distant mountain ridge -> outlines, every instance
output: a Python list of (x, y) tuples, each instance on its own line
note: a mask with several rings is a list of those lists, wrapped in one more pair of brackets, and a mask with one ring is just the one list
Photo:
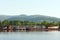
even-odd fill
[(0, 19), (1, 21), (4, 20), (16, 20), (27, 21), (38, 22), (47, 21), (51, 22), (52, 21), (57, 21), (55, 22), (60, 21), (60, 18), (53, 17), (41, 15), (29, 15), (31, 16), (26, 15), (22, 15), (12, 16), (0, 15)]
[(19, 16), (14, 16), (14, 17), (7, 19), (10, 20), (19, 20), (26, 21), (24, 20), (29, 21), (36, 22), (47, 21), (51, 22), (52, 21), (60, 21), (60, 18), (53, 17), (41, 15), (29, 15), (31, 16), (23, 15), (17, 15)]
[(10, 18), (10, 16), (2, 15), (0, 15), (0, 21), (6, 20), (6, 19)]

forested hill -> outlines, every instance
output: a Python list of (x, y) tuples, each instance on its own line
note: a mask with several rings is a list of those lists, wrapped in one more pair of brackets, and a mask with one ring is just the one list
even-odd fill
[(23, 15), (20, 15), (16, 16), (12, 16), (11, 18), (11, 15), (8, 19), (7, 17), (7, 20), (17, 20), (28, 21), (37, 22), (46, 21), (51, 22), (52, 21), (56, 21), (54, 22), (60, 21), (60, 18), (53, 17), (40, 15), (29, 15), (31, 16)]
[(10, 18), (11, 16), (4, 15), (0, 15), (0, 21), (3, 21)]
[(1, 21), (6, 20), (16, 20), (29, 21), (36, 22), (47, 21), (51, 22), (52, 21), (57, 21), (55, 22), (60, 21), (60, 18), (53, 17), (40, 15), (32, 15), (28, 16), (26, 15), (22, 15), (12, 16), (0, 15), (0, 19)]

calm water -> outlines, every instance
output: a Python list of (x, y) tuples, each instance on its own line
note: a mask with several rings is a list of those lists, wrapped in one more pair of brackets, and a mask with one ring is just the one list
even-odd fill
[(0, 40), (60, 40), (60, 32), (1, 32), (0, 35)]

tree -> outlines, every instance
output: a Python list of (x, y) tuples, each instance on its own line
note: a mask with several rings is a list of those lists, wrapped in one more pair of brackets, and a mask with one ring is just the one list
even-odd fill
[(41, 24), (41, 25), (45, 25), (45, 29), (48, 29), (48, 26), (49, 22), (45, 21), (44, 20)]
[(8, 20), (4, 20), (2, 23), (3, 26), (8, 26), (9, 25), (9, 21)]
[(2, 22), (0, 20), (0, 31), (3, 31)]
[(60, 22), (58, 22), (59, 28), (60, 30)]
[(7, 33), (9, 30), (9, 21), (8, 20), (4, 20), (2, 23), (3, 28), (4, 27), (7, 27)]
[(59, 24), (56, 22), (50, 22), (49, 25), (52, 26), (57, 26)]

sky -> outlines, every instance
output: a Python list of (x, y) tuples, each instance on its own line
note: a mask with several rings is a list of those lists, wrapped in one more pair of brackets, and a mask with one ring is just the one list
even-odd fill
[(19, 15), (23, 14), (30, 15), (45, 15), (49, 16), (56, 17), (60, 18), (60, 0), (0, 0), (0, 15)]

